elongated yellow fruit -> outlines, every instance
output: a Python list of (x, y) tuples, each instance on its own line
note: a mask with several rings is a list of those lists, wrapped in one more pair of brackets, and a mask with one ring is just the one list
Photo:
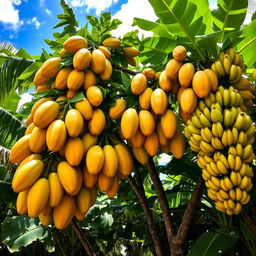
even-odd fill
[(104, 163), (102, 171), (104, 175), (108, 177), (112, 177), (115, 175), (118, 168), (118, 159), (117, 154), (114, 148), (110, 145), (106, 145), (103, 147), (104, 157)]
[(93, 146), (88, 150), (88, 151), (86, 155), (86, 165), (89, 173), (92, 174), (98, 174), (101, 170), (104, 164), (104, 153), (101, 147), (97, 145)]
[(121, 120), (121, 130), (123, 135), (125, 139), (131, 139), (136, 133), (138, 129), (139, 123), (139, 119), (136, 110), (132, 108), (128, 108), (123, 114)]
[(84, 146), (82, 140), (78, 137), (74, 138), (72, 138), (68, 139), (65, 145), (65, 157), (67, 161), (70, 165), (75, 166), (79, 165), (84, 155)]
[(82, 213), (86, 213), (89, 210), (91, 202), (91, 194), (89, 189), (88, 188), (82, 187), (78, 195), (77, 196), (77, 205), (79, 209)]
[(53, 207), (57, 206), (60, 202), (63, 196), (64, 192), (63, 188), (61, 184), (57, 173), (55, 172), (51, 172), (48, 177), (50, 190), (49, 197), (49, 206)]
[(16, 207), (18, 214), (26, 214), (27, 212), (27, 200), (28, 190), (23, 190), (25, 191), (20, 192), (17, 198), (16, 205)]
[(166, 138), (172, 138), (174, 136), (177, 126), (177, 120), (176, 116), (172, 110), (167, 110), (164, 115), (162, 115), (160, 120), (161, 126), (161, 128)]
[(121, 144), (117, 144), (115, 147), (116, 152), (118, 157), (118, 164), (119, 162), (118, 168), (119, 172), (124, 176), (128, 176), (131, 172), (133, 167), (133, 162), (132, 157), (129, 151), (125, 145)]

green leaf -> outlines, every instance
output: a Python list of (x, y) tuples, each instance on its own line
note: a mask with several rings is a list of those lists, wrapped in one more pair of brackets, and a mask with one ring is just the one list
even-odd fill
[(121, 76), (122, 82), (126, 89), (130, 87), (131, 80), (130, 79), (129, 75), (126, 73), (125, 72), (121, 72)]
[(26, 69), (22, 72), (22, 74), (16, 79), (23, 80), (27, 79), (32, 76), (33, 76), (40, 66), (41, 66), (39, 62), (35, 62), (33, 63)]
[(72, 98), (67, 101), (71, 103), (75, 103), (79, 101), (80, 101), (85, 97), (83, 92), (81, 92), (77, 94)]
[(218, 256), (234, 245), (238, 239), (238, 235), (236, 233), (233, 229), (223, 229), (219, 230), (216, 230), (216, 232), (206, 232), (201, 235), (193, 246), (192, 246), (188, 256)]
[(22, 47), (21, 50), (20, 48), (16, 54), (16, 56), (20, 57), (21, 58), (33, 60), (32, 56), (24, 49)]
[(48, 237), (48, 233), (47, 229), (43, 228), (43, 226), (39, 225), (39, 220), (34, 218), (29, 218), (28, 216), (24, 215), (22, 216), (16, 216), (9, 218), (5, 218), (1, 226), (2, 230), (2, 235), (3, 243), (7, 245), (8, 249), (11, 253), (20, 251), (22, 248), (34, 242), (35, 241), (40, 240), (42, 241), (47, 235)]
[(110, 214), (106, 212), (100, 217), (101, 219), (101, 224), (105, 227), (111, 227), (113, 223), (113, 216)]
[(75, 56), (71, 55), (73, 56), (69, 56), (62, 58), (61, 63), (61, 67), (66, 66), (71, 66), (73, 63), (73, 57)]
[(20, 98), (21, 98), (17, 92), (13, 91), (9, 94), (8, 98), (7, 98), (0, 104), (0, 108), (1, 106), (2, 108), (14, 113), (16, 112), (17, 108)]
[(5, 203), (3, 202), (7, 203), (11, 203), (9, 202), (15, 203), (17, 196), (17, 194), (13, 191), (11, 183), (6, 182), (2, 181), (0, 181), (0, 192), (1, 190), (0, 197), (0, 202)]

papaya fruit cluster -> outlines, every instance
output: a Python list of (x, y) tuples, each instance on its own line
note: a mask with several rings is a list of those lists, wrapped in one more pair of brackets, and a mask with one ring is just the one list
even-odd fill
[[(45, 61), (34, 76), (34, 82), (38, 89), (42, 86), (48, 86), (47, 90), (54, 88), (64, 93), (60, 97), (44, 97), (38, 100), (33, 106), (26, 122), (29, 125), (24, 136), (15, 143), (10, 152), (10, 161), (19, 164), (12, 181), (13, 190), (19, 194), (17, 200), (16, 207), (19, 214), (27, 214), (33, 218), (38, 216), (42, 224), (47, 226), (53, 222), (57, 229), (62, 229), (68, 226), (74, 215), (79, 221), (84, 218), (90, 207), (94, 205), (97, 197), (98, 191), (106, 193), (108, 197), (115, 197), (119, 187), (119, 179), (124, 179), (130, 174), (133, 167), (132, 157), (127, 147), (118, 140), (114, 144), (101, 142), (99, 145), (99, 137), (107, 125), (105, 113), (99, 108), (103, 100), (103, 95), (101, 89), (96, 84), (97, 75), (101, 80), (108, 80), (112, 72), (112, 67), (109, 59), (111, 55), (110, 49), (115, 49), (120, 46), (120, 40), (113, 38), (105, 39), (101, 46), (91, 52), (86, 48), (88, 45), (86, 39), (79, 36), (73, 36), (66, 40), (60, 53), (61, 57), (51, 58)], [(74, 54), (72, 66), (60, 68), (61, 58), (67, 53)], [(124, 52), (126, 57), (134, 58), (139, 52), (134, 47), (125, 47)], [(71, 104), (68, 99), (73, 97), (83, 89), (85, 98)], [(109, 117), (116, 118), (117, 112), (112, 106), (109, 110)], [(121, 113), (125, 110), (126, 102), (123, 98), (116, 101), (122, 104)], [(52, 87), (45, 85), (50, 78), (54, 80)]]
[[(242, 76), (242, 72), (235, 71), (238, 77), (230, 83), (231, 79), (228, 73), (225, 78), (228, 84), (225, 88), (217, 83), (215, 89), (206, 96), (201, 95), (200, 100), (195, 105), (195, 109), (187, 120), (185, 120), (186, 124), (184, 130), (185, 135), (188, 139), (189, 144), (191, 149), (197, 153), (197, 162), (202, 171), (202, 175), (205, 181), (209, 197), (214, 200), (216, 209), (230, 215), (239, 213), (242, 209), (242, 205), (248, 203), (250, 199), (249, 191), (251, 190), (253, 173), (251, 165), (254, 155), (252, 146), (255, 138), (255, 126), (246, 111), (249, 106), (248, 99), (244, 97), (243, 90), (252, 91), (253, 87), (248, 79)], [(220, 72), (216, 70), (223, 60), (217, 60), (212, 67), (212, 71), (220, 78)], [(234, 51), (233, 49), (224, 54), (225, 58), (229, 53)], [(205, 83), (205, 80), (198, 79), (198, 83)], [(243, 62), (239, 63), (240, 66), (244, 66)], [(250, 100), (254, 99), (252, 94)]]

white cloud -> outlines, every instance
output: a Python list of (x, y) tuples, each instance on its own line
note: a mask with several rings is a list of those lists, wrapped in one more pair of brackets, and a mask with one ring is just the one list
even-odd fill
[[(123, 23), (114, 31), (111, 33), (115, 36), (119, 36), (123, 35), (129, 31), (133, 30), (138, 29), (137, 25), (136, 27), (132, 26), (133, 20), (134, 17), (146, 19), (152, 21), (153, 21), (157, 20), (157, 16), (156, 16), (152, 7), (149, 3), (148, 0), (128, 0), (128, 2), (127, 3), (122, 5), (120, 10), (115, 14), (113, 18), (117, 18), (121, 20)], [(142, 33), (146, 36), (150, 36), (154, 33), (145, 31), (139, 29), (141, 34)]]
[(52, 17), (53, 16), (51, 11), (50, 10), (46, 8), (45, 10), (46, 14)]
[(41, 25), (42, 24), (38, 21), (37, 17), (33, 17), (31, 20), (32, 24), (34, 24), (37, 30), (38, 29), (39, 29)]
[(67, 2), (73, 7), (80, 7), (87, 6), (86, 12), (88, 12), (92, 9), (94, 9), (96, 13), (96, 15), (98, 15), (103, 11), (105, 10), (113, 4), (117, 3), (120, 0), (68, 0)]

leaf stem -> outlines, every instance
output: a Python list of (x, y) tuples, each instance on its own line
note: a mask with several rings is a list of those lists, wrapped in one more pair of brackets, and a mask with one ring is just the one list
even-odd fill
[(242, 51), (252, 43), (255, 41), (256, 41), (256, 37), (255, 37), (252, 39), (239, 49), (237, 52), (238, 53), (242, 52)]
[(113, 63), (111, 63), (113, 67), (117, 69), (125, 72), (132, 75), (136, 75), (138, 73), (136, 72), (126, 68), (124, 68), (120, 66)]

